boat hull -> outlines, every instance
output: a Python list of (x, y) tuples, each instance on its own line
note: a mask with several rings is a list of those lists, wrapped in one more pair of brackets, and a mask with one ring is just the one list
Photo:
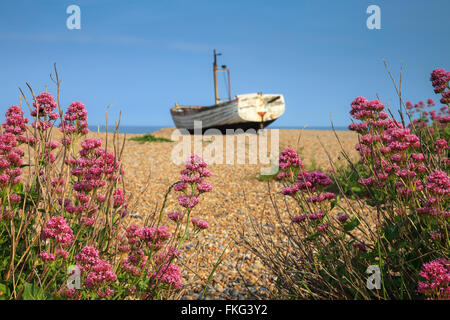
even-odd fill
[(283, 114), (285, 109), (284, 98), (281, 94), (256, 94), (251, 94), (239, 95), (232, 101), (211, 106), (179, 106), (177, 105), (170, 110), (174, 122), (177, 128), (182, 129), (186, 129), (190, 132), (193, 132), (196, 124), (201, 127), (202, 133), (208, 129), (214, 128), (224, 132), (228, 129), (241, 129), (246, 130), (250, 128), (258, 129), (266, 127), (273, 122)]

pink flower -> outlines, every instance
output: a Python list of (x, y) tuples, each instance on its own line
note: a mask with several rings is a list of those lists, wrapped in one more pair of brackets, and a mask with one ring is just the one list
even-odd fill
[(54, 216), (49, 219), (41, 235), (43, 239), (54, 239), (61, 247), (65, 247), (69, 246), (72, 242), (74, 238), (72, 229), (68, 226), (66, 220), (62, 217), (58, 217)]
[(439, 258), (430, 262), (423, 264), (419, 275), (423, 280), (418, 282), (418, 287), (417, 291), (425, 295), (430, 299), (446, 300), (450, 299), (450, 260), (443, 258)]
[(450, 80), (450, 72), (446, 72), (445, 69), (435, 69), (431, 74), (431, 75), (430, 79), (434, 88), (434, 92), (437, 93), (441, 93), (447, 88), (449, 80)]
[(184, 216), (184, 214), (177, 212), (171, 212), (169, 213), (168, 214), (168, 218), (176, 222), (178, 222), (182, 220)]
[(156, 272), (150, 273), (149, 272), (150, 277), (154, 279), (158, 282), (164, 283), (169, 285), (176, 289), (181, 289), (182, 287), (182, 281), (181, 283), (182, 275), (178, 266), (174, 264), (163, 264)]
[(45, 262), (50, 262), (55, 260), (55, 255), (46, 251), (41, 251), (40, 256), (41, 259)]
[(325, 232), (328, 228), (329, 227), (328, 223), (324, 223), (326, 224), (322, 224), (316, 227), (316, 230), (320, 232)]
[(60, 131), (69, 134), (73, 134), (84, 135), (89, 132), (87, 118), (87, 112), (83, 103), (79, 102), (72, 102), (64, 116), (64, 121), (59, 125)]
[(279, 157), (279, 165), (280, 169), (285, 170), (292, 166), (292, 167), (297, 168), (301, 168), (305, 167), (295, 150), (291, 148), (285, 148), (281, 153)]
[(194, 194), (190, 196), (188, 195), (180, 195), (178, 198), (179, 205), (183, 207), (191, 209), (197, 205), (199, 201), (199, 200), (196, 194)]
[(294, 223), (299, 223), (305, 221), (306, 217), (307, 216), (303, 215), (301, 216), (295, 216), (291, 218), (291, 221)]
[[(26, 124), (28, 123), (28, 119), (27, 119), (23, 117), (24, 113), (21, 109), (21, 108), (15, 105), (10, 107), (6, 113), (6, 121), (2, 125), (5, 130), (6, 133), (10, 133), (15, 135), (17, 136), (21, 136), (26, 130)], [(22, 136), (22, 139), (27, 137)]]
[(346, 214), (341, 214), (337, 216), (337, 218), (339, 222), (344, 223), (349, 219), (349, 216)]
[(435, 170), (427, 177), (427, 181), (426, 188), (432, 193), (438, 195), (449, 195), (450, 193), (450, 179), (448, 175), (444, 172), (443, 171)]
[(206, 229), (210, 226), (209, 225), (206, 221), (193, 217), (191, 221), (194, 226), (195, 227), (199, 229)]
[(99, 257), (99, 252), (95, 247), (91, 246), (85, 246), (78, 255), (75, 256), (75, 260), (79, 263), (77, 265), (79, 266), (82, 271), (87, 271), (97, 264), (100, 258)]

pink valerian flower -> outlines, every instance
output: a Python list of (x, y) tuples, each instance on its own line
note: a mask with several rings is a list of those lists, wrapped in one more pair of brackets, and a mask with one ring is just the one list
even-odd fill
[(180, 256), (182, 252), (175, 247), (171, 246), (168, 246), (167, 250), (163, 252), (159, 252), (155, 257), (155, 263), (156, 265), (160, 265), (168, 263), (172, 263), (172, 261)]
[(17, 194), (13, 193), (14, 194), (10, 194), (9, 198), (11, 205), (13, 205), (18, 204), (21, 200), (21, 196)]
[(95, 265), (92, 266), (84, 281), (85, 286), (89, 289), (96, 289), (114, 281), (118, 278), (112, 269), (111, 265), (102, 259), (98, 259)]
[(341, 214), (337, 216), (337, 220), (342, 223), (344, 223), (349, 219), (349, 215), (347, 214)]
[(290, 148), (285, 148), (281, 153), (279, 157), (279, 168), (283, 170), (286, 170), (291, 167), (296, 168), (303, 168), (304, 166), (296, 151), (294, 149)]
[(35, 117), (36, 120), (32, 123), (32, 127), (36, 128), (40, 130), (44, 131), (48, 129), (54, 125), (51, 123), (59, 118), (59, 114), (55, 110), (57, 104), (53, 97), (50, 93), (44, 92), (37, 95), (35, 101), (33, 104), (34, 109), (31, 112), (31, 116)]
[(6, 133), (10, 133), (16, 136), (19, 142), (27, 142), (27, 137), (22, 135), (26, 132), (26, 125), (29, 120), (23, 117), (24, 113), (20, 107), (15, 105), (10, 107), (6, 113), (5, 117), (6, 117), (5, 121), (2, 125)]
[(183, 218), (184, 216), (184, 214), (177, 212), (171, 212), (169, 213), (168, 214), (168, 218), (176, 222), (180, 222)]
[(349, 130), (354, 131), (361, 133), (363, 133), (367, 131), (368, 129), (368, 122), (363, 122), (359, 123), (353, 123), (348, 126)]
[(76, 289), (74, 288), (69, 289), (66, 284), (58, 291), (59, 296), (66, 299), (72, 299), (74, 296), (76, 292)]
[(328, 200), (332, 200), (336, 198), (336, 194), (330, 192), (326, 192), (318, 195), (313, 195), (313, 196), (308, 198), (307, 201), (310, 202), (315, 203), (319, 203)]
[(438, 232), (434, 231), (430, 231), (429, 234), (432, 239), (436, 241), (441, 241), (442, 237), (442, 234)]
[(379, 113), (383, 110), (385, 106), (378, 100), (374, 100), (370, 101), (363, 97), (358, 97), (352, 102), (351, 106), (352, 108), (350, 112), (353, 118), (361, 120), (375, 119), (375, 120), (379, 118)]
[(300, 188), (300, 187), (298, 183), (295, 183), (293, 186), (289, 186), (283, 189), (281, 192), (283, 195), (294, 196)]
[(186, 208), (191, 209), (197, 205), (199, 201), (198, 196), (195, 194), (191, 194), (193, 195), (182, 195), (178, 196), (178, 202), (181, 207), (185, 207)]
[(175, 191), (181, 191), (185, 190), (185, 189), (187, 186), (187, 184), (183, 182), (179, 182), (181, 183), (178, 183), (173, 187)]
[(139, 231), (139, 227), (136, 225), (133, 224), (126, 228), (125, 236), (127, 239), (127, 243), (132, 245), (138, 242), (139, 241), (139, 237), (137, 234), (138, 229)]
[(127, 273), (129, 273), (134, 276), (140, 276), (144, 270), (147, 262), (147, 257), (144, 252), (141, 248), (140, 248), (132, 250), (129, 254), (128, 252), (127, 258), (121, 260), (120, 264)]
[(124, 173), (123, 168), (119, 161), (117, 161), (113, 153), (106, 152), (105, 149), (101, 148), (102, 140), (95, 138), (86, 138), (81, 144), (82, 148), (79, 153), (81, 158), (73, 158), (65, 160), (66, 164), (72, 167), (70, 173), (78, 178), (78, 180), (73, 187), (76, 191), (88, 193), (95, 189), (105, 186), (108, 180), (112, 182), (120, 181), (121, 177)]
[(450, 104), (450, 91), (446, 91), (441, 93), (442, 97), (440, 100), (441, 103), (444, 104)]
[(311, 183), (314, 186), (327, 186), (332, 184), (333, 183), (329, 176), (324, 173), (317, 170), (315, 170), (312, 172), (307, 174), (305, 178), (306, 181)]
[(45, 262), (51, 262), (55, 260), (55, 254), (51, 253), (50, 253), (47, 251), (41, 251), (40, 254), (40, 258)]
[(301, 215), (303, 216), (295, 216), (291, 218), (291, 221), (294, 223), (298, 223), (302, 222), (306, 220), (306, 215)]
[(206, 229), (210, 226), (209, 225), (206, 221), (193, 217), (191, 221), (195, 228), (202, 229)]
[(307, 214), (307, 217), (311, 220), (313, 221), (322, 219), (324, 216), (324, 214), (322, 210), (319, 210), (319, 211), (315, 213), (311, 213)]
[(161, 225), (157, 227), (145, 227), (138, 229), (135, 233), (138, 238), (142, 241), (146, 243), (148, 247), (157, 250), (161, 249), (163, 246), (165, 241), (171, 237), (171, 234), (167, 226)]
[(66, 250), (60, 248), (56, 249), (56, 252), (55, 252), (57, 256), (61, 257), (63, 259), (67, 259), (69, 255), (69, 254)]
[(21, 176), (22, 171), (20, 167), (23, 163), (22, 158), (25, 152), (21, 149), (16, 147), (18, 143), (15, 136), (13, 134), (9, 133), (0, 132), (0, 187), (5, 187), (9, 185), (13, 186), (17, 184), (21, 179), (20, 174)]
[[(83, 103), (79, 102), (72, 102), (64, 116), (64, 120), (59, 126), (61, 132), (65, 131), (66, 134), (73, 135), (71, 134), (84, 135), (89, 132), (87, 118), (87, 112)], [(64, 123), (64, 128), (62, 127)]]
[(207, 164), (200, 155), (192, 154), (185, 164), (185, 168), (180, 171), (180, 182), (174, 186), (174, 191), (184, 192), (178, 198), (179, 205), (190, 210), (197, 205), (199, 201), (198, 196), (203, 193), (210, 192), (212, 189), (212, 185), (205, 180), (213, 174), (207, 169)]
[(87, 246), (83, 247), (80, 253), (75, 256), (75, 260), (77, 261), (77, 265), (80, 269), (82, 271), (88, 271), (92, 269), (95, 265), (97, 265), (100, 259), (99, 254), (99, 252), (95, 247), (91, 246)]
[(212, 185), (205, 181), (201, 181), (200, 183), (196, 185), (199, 192), (200, 193), (210, 192), (212, 189)]
[(418, 287), (417, 291), (422, 294), (423, 294), (429, 299), (446, 300), (450, 300), (450, 260), (443, 258), (439, 258), (432, 261), (423, 264), (419, 275), (422, 279), (418, 283)]
[(174, 264), (169, 264), (165, 263), (157, 271), (153, 273), (149, 272), (149, 276), (157, 282), (166, 284), (176, 289), (182, 289), (182, 284), (181, 280), (183, 276), (180, 271), (178, 265)]
[(448, 88), (448, 84), (450, 79), (450, 72), (448, 72), (444, 69), (435, 69), (431, 74), (430, 80), (432, 83), (433, 88), (434, 86), (434, 92), (436, 93), (440, 93), (444, 92), (445, 89)]
[(56, 240), (57, 244), (63, 247), (68, 247), (72, 242), (74, 238), (73, 232), (71, 228), (67, 224), (66, 220), (62, 217), (58, 217), (54, 216), (49, 219), (46, 226), (42, 232), (41, 236), (43, 240), (49, 239)]
[(445, 152), (445, 151), (449, 149), (449, 147), (447, 141), (444, 139), (439, 139), (434, 142), (434, 151), (440, 154)]
[(443, 196), (448, 196), (450, 193), (450, 179), (448, 175), (444, 172), (439, 170), (434, 170), (427, 178), (427, 182), (426, 187), (429, 192), (436, 195)]
[(327, 231), (327, 230), (329, 226), (329, 224), (327, 223), (319, 225), (316, 228), (316, 230), (320, 232), (324, 232)]
[(113, 207), (116, 208), (120, 208), (118, 207), (122, 208), (120, 209), (122, 217), (126, 216), (127, 215), (127, 211), (126, 210), (128, 207), (127, 199), (126, 199), (124, 191), (118, 188), (114, 191), (113, 198)]

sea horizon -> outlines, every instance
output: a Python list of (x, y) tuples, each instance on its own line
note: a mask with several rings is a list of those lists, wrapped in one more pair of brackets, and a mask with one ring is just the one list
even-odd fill
[[(124, 125), (119, 127), (119, 133), (138, 134), (150, 134), (161, 129), (165, 128), (174, 127), (174, 125), (164, 125), (160, 126), (152, 125), (147, 126), (135, 125)], [(330, 130), (334, 129), (330, 126), (269, 126), (268, 129), (293, 129), (300, 130), (302, 129), (307, 130)], [(88, 130), (95, 132), (106, 132), (106, 125), (90, 125)], [(335, 131), (349, 131), (348, 126), (334, 126)], [(108, 132), (112, 132), (116, 126), (113, 125), (108, 125)]]

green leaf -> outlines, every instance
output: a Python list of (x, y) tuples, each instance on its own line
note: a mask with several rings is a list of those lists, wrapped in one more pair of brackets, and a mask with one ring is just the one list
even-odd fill
[(390, 225), (385, 228), (385, 236), (388, 241), (391, 242), (398, 237), (398, 227), (395, 225)]
[(24, 288), (23, 299), (26, 300), (43, 300), (45, 297), (43, 292), (41, 288), (33, 284), (26, 282), (24, 284)]
[(310, 241), (312, 241), (318, 238), (321, 233), (319, 232), (317, 232), (305, 238), (305, 240)]
[(352, 219), (344, 225), (344, 230), (346, 231), (350, 231), (356, 228), (360, 223), (358, 219), (356, 218), (354, 218)]
[(5, 300), (9, 299), (10, 293), (9, 287), (2, 283), (0, 283), (0, 300)]

